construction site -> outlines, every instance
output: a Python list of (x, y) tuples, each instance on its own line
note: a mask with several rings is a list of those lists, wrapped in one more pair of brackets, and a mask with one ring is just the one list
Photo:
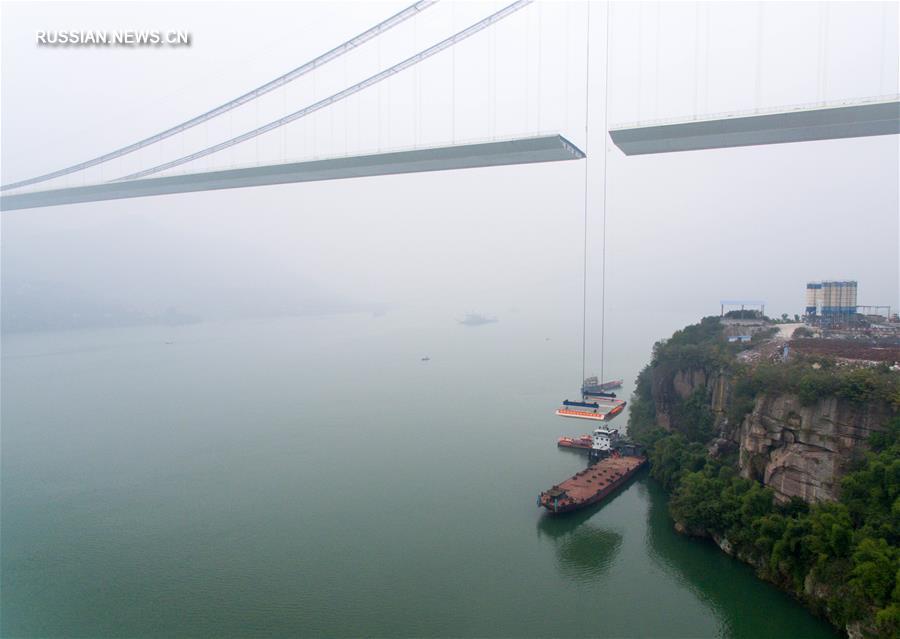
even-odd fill
[(845, 365), (868, 366), (886, 364), (900, 371), (900, 320), (890, 305), (861, 305), (857, 303), (858, 282), (854, 280), (825, 280), (807, 283), (803, 316), (795, 314), (793, 323), (785, 314), (780, 321), (765, 316), (765, 302), (760, 300), (724, 300), (720, 302), (720, 320), (726, 340), (731, 343), (746, 343), (753, 346), (739, 354), (739, 360), (750, 361), (787, 359), (794, 355), (832, 359)]
[(889, 329), (898, 323), (898, 318), (889, 305), (859, 305), (857, 299), (858, 282), (853, 280), (826, 280), (824, 281), (807, 283), (804, 316), (805, 321), (812, 325), (833, 328), (876, 328)]

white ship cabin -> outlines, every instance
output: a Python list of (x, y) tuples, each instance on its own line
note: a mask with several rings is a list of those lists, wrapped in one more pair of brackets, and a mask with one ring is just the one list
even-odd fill
[(600, 427), (595, 429), (592, 436), (592, 449), (604, 451), (609, 451), (614, 443), (619, 439), (619, 435), (618, 430), (606, 427)]

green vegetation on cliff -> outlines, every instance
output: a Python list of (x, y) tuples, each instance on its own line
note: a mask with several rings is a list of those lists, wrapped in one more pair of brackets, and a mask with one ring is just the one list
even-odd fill
[(728, 344), (722, 337), (723, 331), (720, 318), (713, 316), (703, 318), (698, 324), (690, 325), (677, 331), (669, 339), (658, 342), (654, 345), (651, 366), (663, 366), (672, 370), (721, 365), (727, 365), (732, 359), (736, 346)]
[[(736, 344), (728, 344), (723, 337), (722, 326), (717, 316), (704, 317), (700, 323), (688, 326), (675, 332), (670, 339), (657, 342), (653, 348), (652, 360), (637, 376), (635, 394), (631, 397), (628, 430), (633, 439), (646, 443), (657, 426), (653, 381), (654, 375), (659, 378), (671, 378), (677, 371), (694, 369), (713, 370), (731, 366), (736, 353), (747, 346)], [(688, 436), (702, 442), (713, 435), (713, 419), (703, 393), (696, 393), (685, 400), (677, 403), (673, 408), (674, 420), (691, 431)]]
[[(893, 418), (886, 432), (874, 434), (869, 443), (870, 451), (842, 478), (839, 502), (808, 504), (796, 498), (785, 504), (776, 503), (772, 489), (738, 474), (736, 458), (710, 457), (707, 447), (725, 418), (732, 428), (738, 427), (762, 395), (794, 394), (804, 406), (829, 397), (859, 405), (883, 402), (900, 409), (900, 375), (883, 365), (872, 367), (843, 367), (825, 359), (796, 358), (786, 363), (762, 360), (753, 364), (741, 363), (736, 354), (749, 346), (726, 343), (719, 320), (713, 317), (681, 330), (654, 346), (652, 361), (640, 372), (630, 404), (629, 435), (649, 448), (652, 475), (671, 493), (670, 511), (679, 529), (689, 534), (713, 537), (725, 550), (755, 567), (760, 577), (788, 590), (842, 629), (854, 623), (865, 636), (900, 637), (900, 417)], [(718, 401), (716, 416), (711, 409), (713, 389), (709, 380), (724, 377), (730, 392), (726, 402)], [(671, 430), (659, 429), (657, 409), (664, 410)]]
[(774, 363), (764, 362), (752, 367), (737, 367), (734, 372), (736, 396), (754, 398), (761, 393), (795, 393), (804, 405), (811, 405), (820, 398), (833, 396), (859, 404), (882, 401), (900, 406), (900, 376), (885, 364), (869, 368), (838, 367), (833, 361), (825, 359), (817, 361), (800, 359), (787, 363)]
[(772, 491), (756, 482), (738, 477), (734, 468), (708, 456), (703, 445), (678, 433), (658, 436), (650, 453), (652, 473), (672, 494), (669, 511), (680, 527), (690, 534), (715, 537), (734, 554), (756, 567), (761, 577), (787, 589), (841, 627), (860, 621), (868, 633), (881, 637), (896, 637), (900, 631), (900, 430), (900, 418), (893, 419), (888, 432), (872, 438), (872, 450), (856, 470), (843, 478), (840, 502), (808, 505), (797, 499), (784, 506), (774, 503)]
[[(900, 410), (900, 376), (885, 364), (867, 368), (840, 367), (833, 360), (798, 358), (787, 363), (761, 362), (751, 366), (739, 363), (734, 355), (754, 345), (728, 344), (722, 336), (722, 327), (717, 317), (706, 317), (700, 322), (675, 332), (671, 338), (655, 343), (651, 361), (637, 376), (635, 392), (630, 401), (629, 433), (632, 438), (642, 442), (658, 427), (653, 379), (671, 379), (678, 371), (695, 370), (728, 374), (734, 390), (728, 410), (728, 422), (736, 426), (752, 410), (757, 397), (765, 393), (791, 393), (797, 395), (803, 405), (810, 405), (825, 397), (835, 397), (859, 404), (883, 401)], [(671, 408), (673, 423), (692, 440), (706, 441), (714, 435), (713, 418), (705, 395), (699, 391), (683, 400), (668, 394), (674, 404)], [(770, 335), (765, 332), (754, 336), (763, 339)]]

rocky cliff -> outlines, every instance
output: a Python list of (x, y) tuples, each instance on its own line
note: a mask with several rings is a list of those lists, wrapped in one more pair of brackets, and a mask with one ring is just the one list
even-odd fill
[(883, 431), (892, 413), (886, 403), (869, 403), (860, 405), (833, 397), (824, 398), (809, 406), (803, 406), (796, 395), (788, 394), (772, 395), (766, 394), (757, 398), (753, 410), (739, 426), (723, 433), (739, 445), (739, 468), (742, 476), (760, 481), (774, 490), (776, 499), (785, 503), (792, 497), (799, 497), (807, 502), (836, 500), (840, 479), (868, 448), (867, 440), (874, 431)]
[(669, 507), (676, 529), (683, 534), (712, 538), (723, 551), (753, 566), (758, 576), (789, 592), (854, 639), (900, 637), (900, 529), (895, 514), (900, 488), (896, 480), (900, 455), (900, 352), (886, 360), (833, 358), (834, 340), (820, 338), (816, 353), (795, 349), (785, 331), (773, 329), (754, 337), (751, 344), (728, 342), (718, 318), (704, 318), (654, 345), (651, 361), (640, 374), (630, 403), (629, 436), (649, 446), (652, 476), (671, 493)]
[(678, 429), (679, 425), (678, 407), (692, 396), (699, 391), (704, 393), (717, 424), (721, 424), (727, 412), (731, 386), (727, 375), (720, 371), (701, 368), (677, 369), (672, 374), (661, 368), (653, 370), (653, 380), (652, 384), (657, 424), (667, 430)]
[(841, 477), (867, 449), (867, 440), (872, 433), (883, 429), (893, 414), (891, 407), (885, 402), (860, 403), (834, 397), (824, 397), (809, 405), (803, 405), (797, 395), (790, 393), (763, 393), (755, 398), (751, 411), (734, 423), (729, 423), (729, 414), (733, 415), (734, 381), (726, 371), (695, 368), (666, 371), (665, 367), (653, 368), (652, 389), (657, 424), (667, 430), (684, 428), (681, 406), (691, 397), (702, 394), (718, 436), (710, 450), (718, 455), (736, 452), (739, 470), (743, 477), (757, 480), (774, 490), (776, 498), (783, 503), (796, 496), (807, 502), (836, 500)]

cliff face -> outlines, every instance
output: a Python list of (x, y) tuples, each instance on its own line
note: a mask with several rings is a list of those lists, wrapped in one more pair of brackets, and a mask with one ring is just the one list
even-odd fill
[(856, 404), (833, 397), (824, 398), (809, 406), (803, 406), (796, 396), (788, 394), (758, 396), (753, 410), (738, 427), (722, 432), (739, 445), (741, 476), (760, 481), (774, 490), (776, 499), (783, 502), (797, 496), (807, 502), (836, 500), (840, 479), (867, 448), (866, 441), (873, 432), (883, 430), (891, 414), (887, 404)]
[(756, 398), (752, 411), (736, 424), (729, 424), (727, 418), (733, 397), (733, 383), (723, 372), (694, 368), (672, 372), (653, 370), (653, 393), (657, 423), (667, 430), (680, 429), (678, 404), (702, 390), (719, 436), (711, 451), (719, 453), (737, 450), (740, 475), (757, 480), (773, 489), (778, 500), (785, 502), (796, 496), (807, 502), (835, 500), (842, 476), (867, 448), (866, 441), (873, 432), (881, 430), (893, 414), (886, 403), (857, 404), (834, 397), (823, 398), (805, 407), (795, 394), (762, 394)]
[[(669, 509), (679, 533), (713, 538), (723, 551), (755, 567), (758, 576), (786, 590), (852, 637), (899, 637), (900, 601), (897, 597), (900, 559), (894, 552), (898, 531), (890, 509), (896, 505), (897, 485), (889, 471), (900, 457), (900, 375), (890, 362), (900, 362), (900, 349), (887, 360), (835, 358), (833, 352), (843, 348), (859, 356), (859, 340), (818, 339), (815, 352), (795, 352), (783, 330), (768, 329), (748, 345), (727, 342), (719, 318), (704, 318), (654, 345), (652, 360), (638, 375), (629, 413), (628, 433), (650, 445), (651, 475), (672, 493)], [(798, 497), (810, 506), (772, 504), (774, 500), (784, 503)], [(659, 427), (680, 434), (674, 438), (659, 432)]]
[(696, 391), (701, 390), (706, 394), (712, 411), (719, 423), (727, 412), (731, 389), (728, 378), (718, 371), (709, 371), (703, 368), (679, 369), (671, 375), (654, 369), (653, 380), (653, 395), (655, 406), (657, 425), (668, 430), (678, 429), (679, 426), (675, 409), (678, 404), (692, 396)]

